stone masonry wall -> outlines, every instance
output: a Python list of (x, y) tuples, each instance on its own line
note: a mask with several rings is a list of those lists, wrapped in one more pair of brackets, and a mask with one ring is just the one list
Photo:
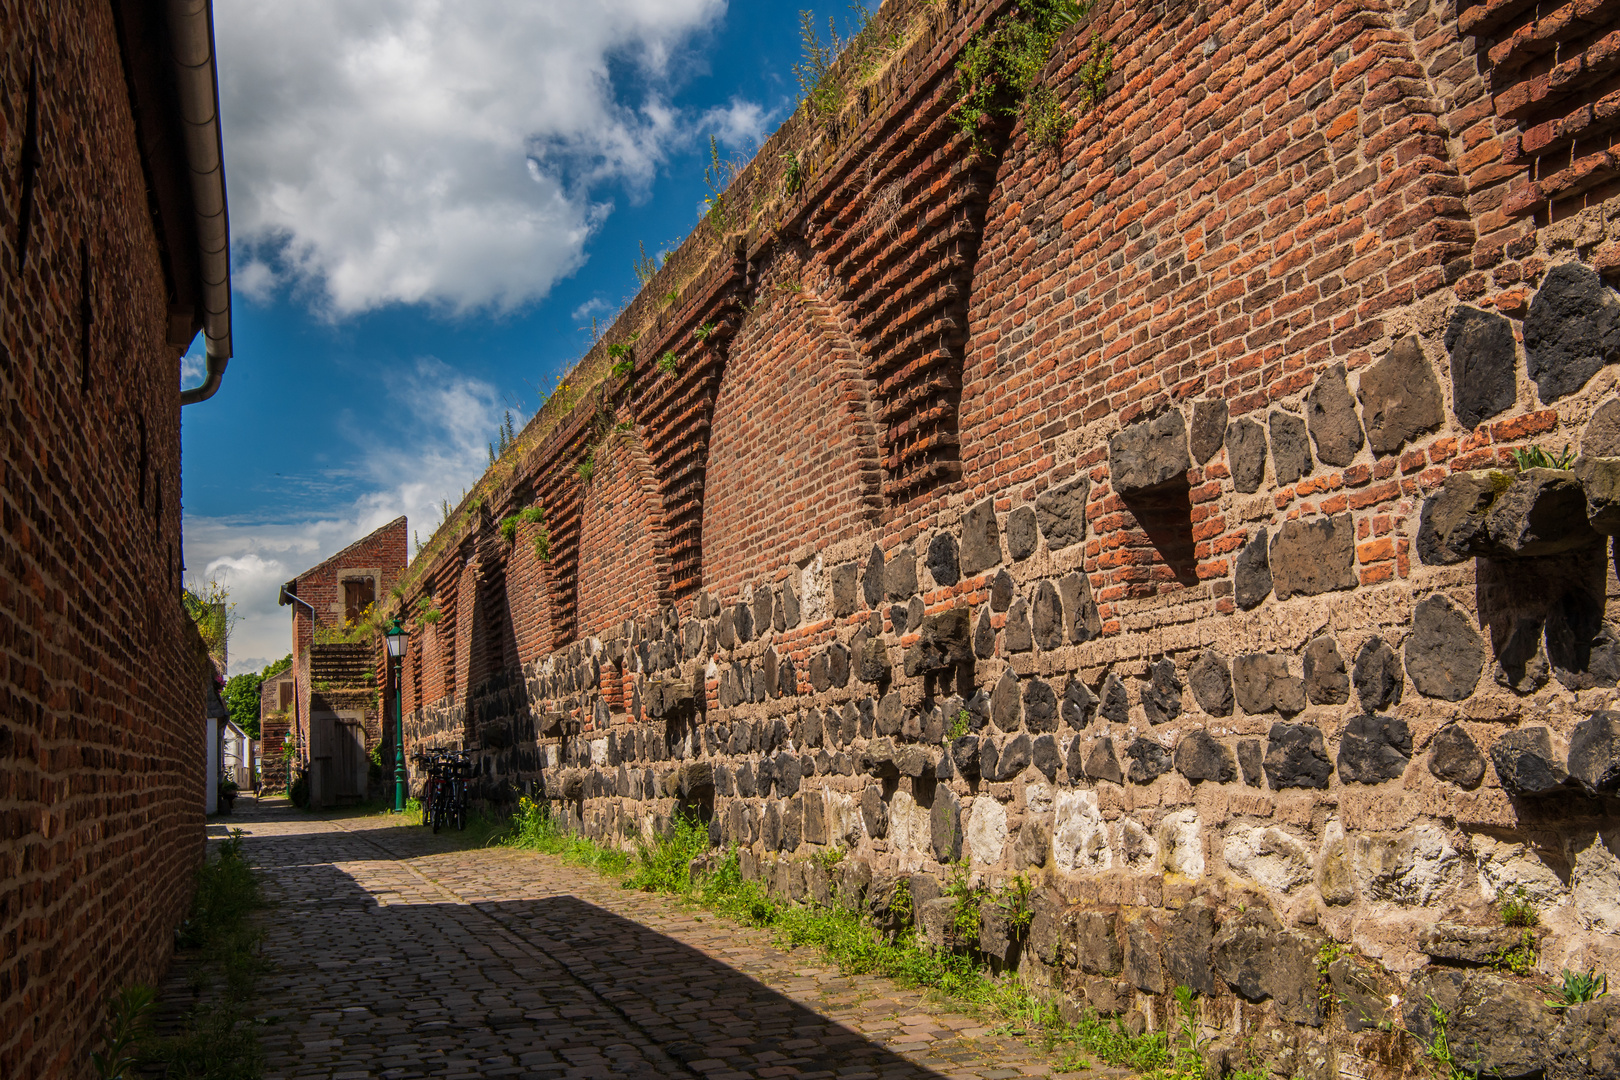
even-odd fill
[(126, 984), (159, 980), (187, 905), (204, 842), (205, 702), (213, 668), (181, 605), (179, 352), (167, 343), (169, 296), (111, 4), (52, 5), (0, 1), (0, 350), (0, 655), (0, 1076), (21, 1079), (91, 1076), (90, 1050), (101, 1046), (106, 999)]
[[(1524, 120), (1569, 105), (1588, 139), (1612, 131), (1610, 36), (1620, 4), (1429, 3), (1115, 3), (1068, 31), (1043, 77), (1078, 120), (1057, 151), (1035, 144), (1020, 122), (963, 134), (951, 120), (956, 56), (975, 31), (1011, 10), (1005, 3), (885, 4), (906, 45), (830, 120), (796, 114), (733, 185), (768, 211), (744, 233), (701, 227), (607, 337), (633, 343), (634, 366), (588, 393), (466, 505), (408, 574), (407, 603), (488, 587), (527, 554), (496, 539), (500, 517), (540, 504), (552, 525), (549, 563), (524, 566), (524, 588), (435, 624), (436, 647), (409, 660), (444, 695), (410, 701), (412, 739), (482, 747), (487, 799), (543, 796), (593, 837), (627, 840), (696, 812), (717, 844), (740, 845), (745, 872), (795, 900), (860, 903), (892, 926), (902, 877), (918, 929), (939, 946), (976, 950), (1080, 1008), (1166, 1025), (1172, 987), (1191, 985), (1216, 1044), (1289, 1076), (1394, 1076), (1410, 1063), (1431, 994), (1452, 1017), (1451, 1046), (1488, 1075), (1598, 1077), (1613, 1063), (1592, 1051), (1620, 1029), (1615, 1005), (1553, 1012), (1541, 986), (1562, 967), (1620, 972), (1620, 643), (1611, 537), (1620, 532), (1620, 295), (1620, 200), (1605, 187), (1613, 153), (1551, 184), (1547, 156), (1526, 172)], [(575, 613), (600, 610), (601, 567), (583, 571), (577, 536), (598, 527), (575, 466), (625, 426), (646, 446), (657, 494), (641, 511), (670, 544), (658, 602), (611, 628)], [(1036, 917), (1024, 941), (992, 917), (978, 942), (952, 941), (941, 883), (957, 867), (992, 888), (1024, 875), (1036, 885)], [(1522, 895), (1537, 908), (1534, 979), (1502, 975), (1501, 895)], [(436, 675), (461, 642), (495, 634), (477, 611), (508, 621), (516, 648), (503, 669)], [(1105, 98), (1081, 116), (1093, 30), (1115, 50)], [(1520, 469), (1513, 453), (1567, 447), (1578, 460)], [(813, 855), (845, 852), (834, 875)]]

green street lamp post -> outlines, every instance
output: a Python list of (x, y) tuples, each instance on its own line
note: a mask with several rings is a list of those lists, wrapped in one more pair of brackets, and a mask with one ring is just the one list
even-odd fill
[(408, 634), (399, 618), (395, 618), (385, 633), (393, 691), (395, 728), (394, 758), (395, 762), (395, 813), (403, 813), (405, 809), (405, 793), (406, 787), (403, 719), (402, 714), (402, 689), (401, 664), (406, 651)]

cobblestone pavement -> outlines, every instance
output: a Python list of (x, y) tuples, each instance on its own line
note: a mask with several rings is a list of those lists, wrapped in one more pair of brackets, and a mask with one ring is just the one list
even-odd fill
[[(768, 933), (681, 907), (667, 897), (622, 890), (612, 881), (549, 856), (496, 848), (456, 850), (454, 841), (385, 817), (313, 817), (293, 813), (283, 801), (241, 799), (233, 821), (216, 821), (209, 831), (222, 836), (227, 824), (247, 831), (247, 857), (263, 871), (271, 901), (265, 950), (275, 969), (260, 980), (261, 1041), (269, 1058), (266, 1079), (389, 1077), (670, 1077), (727, 1080), (738, 1077), (1003, 1078), (1051, 1076), (1056, 1062), (1038, 1050), (877, 977), (845, 977), (810, 950), (778, 950)], [(1123, 1075), (1100, 1067), (1077, 1074), (1086, 1078)]]

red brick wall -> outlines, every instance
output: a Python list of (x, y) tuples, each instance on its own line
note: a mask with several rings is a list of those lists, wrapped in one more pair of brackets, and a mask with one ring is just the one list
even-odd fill
[[(156, 982), (167, 962), (174, 928), (184, 915), (203, 842), (205, 656), (177, 600), (181, 582), (178, 351), (165, 344), (168, 296), (110, 5), (40, 5), (3, 0), (0, 11), (0, 302), (0, 458), (7, 478), (0, 493), (0, 822), (0, 1076), (19, 1079), (89, 1076), (89, 1051), (98, 1046), (107, 995), (132, 981)], [(30, 71), (38, 67), (38, 155), (26, 262), (18, 266), (20, 187)]]
[(555, 636), (550, 599), (551, 584), (548, 560), (541, 560), (535, 551), (535, 541), (544, 526), (538, 523), (523, 523), (518, 525), (508, 559), (506, 571), (506, 592), (516, 639), (516, 662), (526, 663), (550, 651)]
[(819, 548), (871, 528), (877, 517), (879, 464), (866, 383), (851, 339), (834, 323), (829, 307), (803, 283), (804, 266), (790, 249), (761, 277), (760, 294), (763, 300), (744, 321), (731, 347), (715, 407), (703, 517), (703, 583), (711, 593), (730, 596), (744, 583), (785, 563), (793, 549), (806, 544)]
[(659, 495), (651, 477), (647, 458), (634, 432), (615, 432), (596, 452), (592, 477), (584, 502), (579, 568), (579, 633), (585, 636), (599, 634), (669, 600), (667, 546)]

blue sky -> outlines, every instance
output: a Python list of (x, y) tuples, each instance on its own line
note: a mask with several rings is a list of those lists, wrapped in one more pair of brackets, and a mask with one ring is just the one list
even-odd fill
[[(634, 291), (638, 243), (652, 253), (674, 248), (698, 220), (709, 134), (720, 136), (723, 151), (746, 158), (792, 112), (797, 89), (791, 68), (800, 53), (798, 5), (718, 0), (489, 0), (461, 5), (426, 0), (214, 0), (233, 235), (234, 357), (217, 397), (182, 411), (187, 580), (222, 582), (237, 603), (231, 671), (253, 670), (288, 650), (288, 618), (275, 604), (277, 584), (402, 512), (426, 540), (443, 497), (454, 502), (481, 471), (505, 409), (522, 424), (550, 385), (589, 347), (591, 315), (605, 323)], [(812, 8), (823, 32), (830, 14), (847, 30), (847, 7)], [(195, 354), (185, 361), (187, 385), (201, 380)]]

